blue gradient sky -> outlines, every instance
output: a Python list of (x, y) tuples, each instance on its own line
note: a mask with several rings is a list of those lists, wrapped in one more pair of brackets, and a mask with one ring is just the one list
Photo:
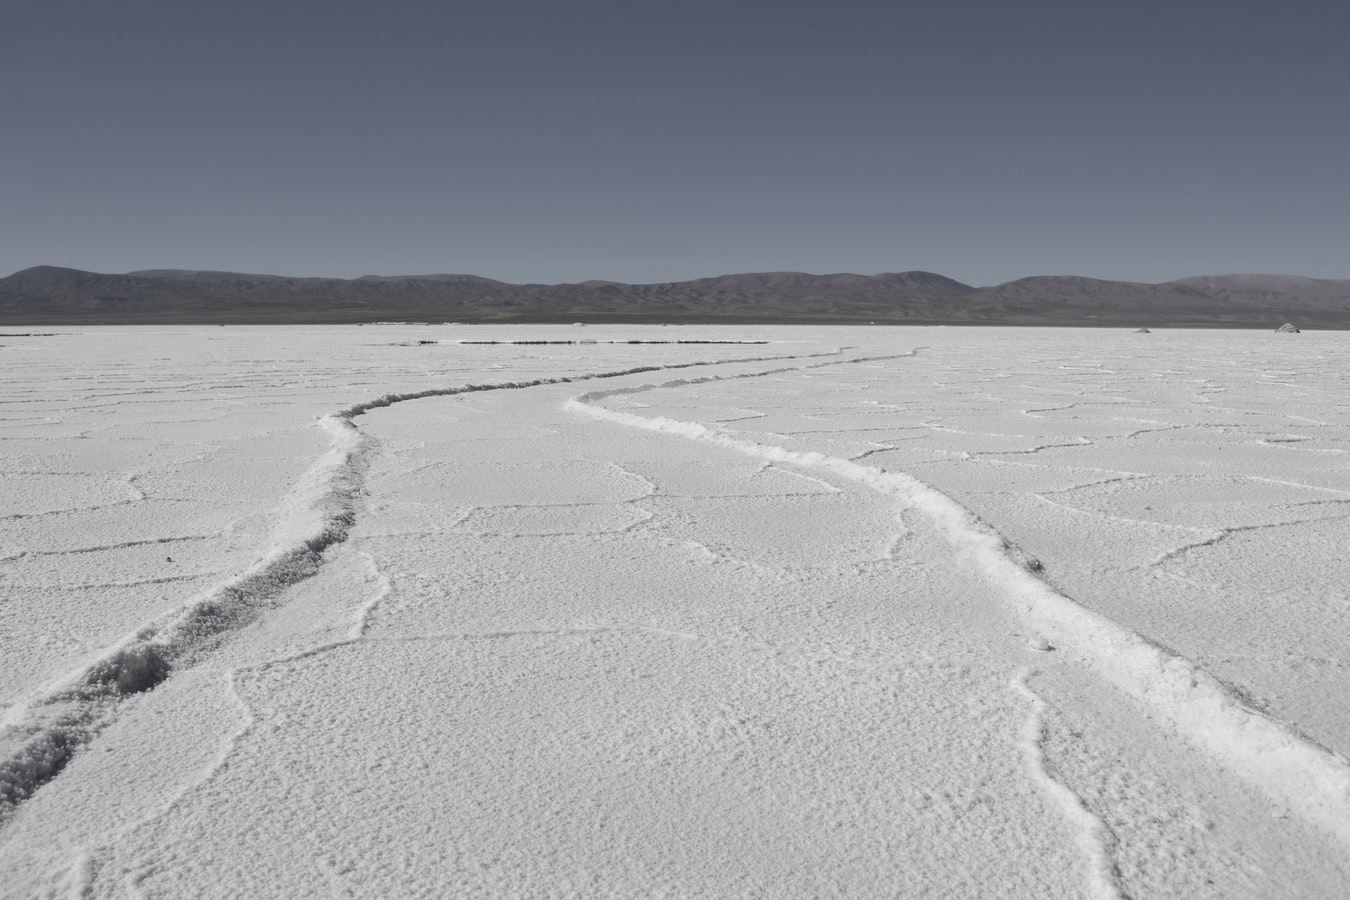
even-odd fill
[(165, 266), (329, 276), (461, 272), (515, 281), (664, 281), (743, 271), (876, 272), (926, 268), (978, 285), (1063, 272), (1152, 282), (1201, 273), (1272, 272), (1350, 278), (1350, 5), (1341, 0), (1186, 2), (1068, 0), (885, 2), (515, 0), (375, 3), (338, 0), (8, 0), (0, 17), (6, 48), (0, 58), (0, 275), (40, 263), (115, 272)]

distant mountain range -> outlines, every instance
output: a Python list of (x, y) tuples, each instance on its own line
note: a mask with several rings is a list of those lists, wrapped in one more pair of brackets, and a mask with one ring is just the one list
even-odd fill
[(145, 270), (119, 275), (39, 265), (0, 279), (0, 323), (8, 325), (349, 323), (381, 321), (474, 322), (866, 323), (1238, 327), (1274, 328), (1286, 322), (1310, 328), (1350, 328), (1350, 281), (1269, 275), (1232, 275), (1189, 278), (1158, 284), (1109, 281), (1073, 276), (1037, 276), (981, 289), (929, 272), (815, 275), (791, 272), (739, 274), (652, 285), (594, 281), (571, 284), (512, 284), (470, 275), (370, 276), (347, 280), (180, 270)]

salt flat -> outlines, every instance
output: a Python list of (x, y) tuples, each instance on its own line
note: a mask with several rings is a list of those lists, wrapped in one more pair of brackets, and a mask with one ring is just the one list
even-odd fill
[(390, 325), (358, 327), (56, 329), (52, 336), (0, 337), (0, 578), (0, 882), (12, 896), (786, 896), (1341, 897), (1350, 892), (1350, 563), (1350, 342), (1344, 334), (1026, 329)]

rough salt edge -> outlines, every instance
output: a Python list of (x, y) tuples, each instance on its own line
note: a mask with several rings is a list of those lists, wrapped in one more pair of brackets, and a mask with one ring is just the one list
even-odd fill
[(1182, 736), (1279, 804), (1350, 846), (1350, 767), (1344, 759), (1245, 705), (1234, 693), (1191, 661), (1060, 594), (1032, 574), (1017, 559), (1004, 538), (947, 495), (905, 473), (889, 472), (817, 452), (802, 452), (731, 437), (697, 423), (658, 417), (649, 418), (600, 407), (597, 402), (613, 396), (719, 381), (738, 376), (715, 376), (588, 393), (566, 400), (564, 407), (621, 425), (677, 435), (734, 450), (753, 457), (827, 471), (901, 500), (926, 515), (942, 532), (958, 558), (968, 562), (1007, 594), (1009, 603), (1030, 628), (1052, 642), (1072, 650), (1108, 682), (1144, 704)]
[(1125, 895), (1121, 889), (1119, 872), (1111, 857), (1114, 838), (1105, 822), (1089, 809), (1081, 797), (1053, 774), (1043, 748), (1045, 702), (1027, 683), (1032, 672), (1023, 668), (1012, 682), (1013, 688), (1029, 702), (1031, 708), (1023, 729), (1020, 742), (1025, 762), (1033, 780), (1058, 807), (1066, 821), (1074, 830), (1074, 841), (1086, 861), (1089, 896), (1102, 900), (1121, 900)]
[(836, 363), (843, 349), (825, 352), (697, 361), (520, 381), (470, 385), (382, 395), (323, 416), (318, 423), (331, 434), (330, 447), (304, 472), (278, 509), (271, 543), (264, 556), (240, 574), (222, 582), (174, 610), (153, 619), (5, 709), (0, 718), (0, 735), (9, 745), (0, 758), (0, 827), (43, 785), (57, 777), (75, 755), (115, 719), (119, 702), (157, 686), (172, 674), (174, 666), (211, 641), (253, 620), (292, 584), (318, 573), (325, 548), (344, 541), (355, 520), (368, 456), (375, 444), (351, 420), (369, 411), (405, 401), (483, 391), (517, 389), (711, 365), (782, 362), (825, 357)]

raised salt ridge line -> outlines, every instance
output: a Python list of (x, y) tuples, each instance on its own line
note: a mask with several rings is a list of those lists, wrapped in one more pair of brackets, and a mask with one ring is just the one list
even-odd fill
[(1017, 692), (1030, 702), (1031, 708), (1021, 739), (1023, 754), (1033, 779), (1060, 808), (1065, 818), (1076, 829), (1075, 842), (1087, 860), (1089, 895), (1098, 900), (1121, 900), (1124, 896), (1121, 890), (1119, 873), (1111, 858), (1110, 848), (1114, 845), (1114, 838), (1104, 821), (1089, 809), (1080, 797), (1052, 773), (1043, 749), (1045, 701), (1028, 686), (1029, 670), (1021, 670), (1011, 685)]
[(475, 384), (385, 395), (324, 415), (318, 423), (331, 434), (331, 446), (301, 476), (278, 509), (270, 547), (251, 567), (192, 599), (179, 608), (150, 621), (4, 712), (0, 720), (0, 823), (4, 824), (24, 801), (63, 770), (77, 751), (113, 721), (121, 700), (149, 690), (220, 642), (229, 633), (259, 618), (292, 585), (318, 572), (325, 549), (345, 540), (355, 522), (369, 456), (376, 445), (352, 421), (367, 411), (406, 401), (490, 390), (518, 389), (701, 366), (775, 362), (837, 356), (842, 350), (830, 352), (687, 362), (513, 382)]
[[(564, 402), (565, 407), (617, 424), (676, 435), (738, 451), (752, 457), (826, 471), (897, 498), (926, 516), (943, 534), (959, 560), (967, 563), (1004, 591), (1011, 606), (1029, 628), (1061, 648), (1070, 649), (1109, 682), (1150, 709), (1177, 732), (1273, 800), (1350, 845), (1350, 766), (1343, 758), (1256, 711), (1194, 662), (1079, 604), (1042, 582), (1001, 535), (951, 498), (908, 474), (888, 471), (818, 452), (803, 452), (732, 437), (699, 423), (636, 415), (598, 405), (606, 398), (764, 374), (753, 373), (679, 380), (584, 394)], [(846, 364), (855, 360), (844, 359), (818, 365)]]

